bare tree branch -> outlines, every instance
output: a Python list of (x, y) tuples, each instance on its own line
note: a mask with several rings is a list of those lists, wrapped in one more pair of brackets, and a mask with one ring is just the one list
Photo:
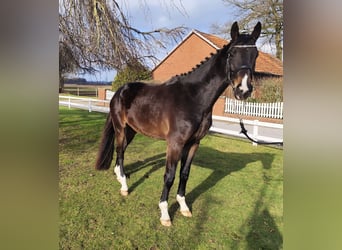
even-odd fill
[[(59, 0), (59, 29), (60, 35), (59, 40), (64, 52), (60, 55), (60, 60), (69, 60), (69, 63), (74, 63), (74, 67), (62, 67), (64, 71), (67, 70), (88, 72), (92, 72), (96, 68), (112, 69), (121, 70), (128, 62), (137, 60), (143, 65), (148, 65), (155, 64), (157, 60), (155, 56), (160, 50), (165, 48), (171, 43), (179, 41), (187, 30), (184, 26), (171, 29), (162, 28), (151, 31), (143, 31), (131, 26), (129, 20), (116, 0)], [(62, 62), (61, 65), (69, 65)]]
[[(259, 20), (262, 24), (262, 31), (261, 36), (265, 38), (265, 41), (275, 45), (276, 49), (276, 57), (282, 60), (283, 42), (283, 0), (222, 0), (229, 6), (234, 6), (238, 10), (235, 18), (239, 20), (239, 25), (245, 29), (251, 29)], [(223, 34), (227, 38), (229, 31), (225, 28), (231, 26), (231, 23), (227, 23), (223, 25), (216, 24), (212, 25), (212, 29), (214, 33)]]

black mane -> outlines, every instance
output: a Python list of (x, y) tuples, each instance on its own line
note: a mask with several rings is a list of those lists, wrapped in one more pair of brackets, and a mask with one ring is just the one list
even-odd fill
[(192, 69), (187, 72), (179, 74), (177, 74), (171, 77), (166, 83), (169, 84), (173, 83), (178, 80), (183, 79), (193, 73), (197, 72), (201, 67), (207, 63), (216, 56), (220, 55), (220, 53), (224, 53), (224, 55), (229, 48), (230, 47), (230, 43), (227, 44), (226, 44), (220, 49), (218, 49), (217, 48), (216, 53), (211, 52), (209, 56), (206, 57), (192, 68)]

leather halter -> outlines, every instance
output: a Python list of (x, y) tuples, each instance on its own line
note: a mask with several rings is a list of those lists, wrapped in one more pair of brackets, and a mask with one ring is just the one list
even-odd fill
[[(243, 69), (248, 69), (252, 74), (252, 68), (246, 65), (242, 65), (239, 69), (235, 71), (231, 71), (230, 68), (230, 55), (229, 51), (233, 48), (257, 48), (257, 46), (255, 45), (233, 45), (233, 46), (229, 48), (228, 53), (226, 65), (227, 77), (228, 83), (230, 84), (232, 83), (231, 74), (234, 73), (235, 73)], [(233, 89), (235, 89), (235, 86), (232, 85)]]

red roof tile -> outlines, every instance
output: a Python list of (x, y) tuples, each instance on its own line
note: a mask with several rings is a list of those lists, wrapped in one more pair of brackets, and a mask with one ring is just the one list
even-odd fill
[(282, 61), (275, 57), (269, 54), (259, 51), (259, 55), (256, 61), (256, 67), (255, 71), (258, 72), (269, 73), (282, 76), (283, 74), (283, 65)]

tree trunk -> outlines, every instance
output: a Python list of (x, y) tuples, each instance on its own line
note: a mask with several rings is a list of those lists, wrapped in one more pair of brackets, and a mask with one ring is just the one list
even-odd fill
[(276, 57), (282, 61), (283, 54), (283, 50), (281, 42), (281, 29), (280, 25), (277, 25), (276, 28), (275, 37), (276, 53)]
[(64, 78), (60, 73), (59, 75), (59, 93), (63, 93), (64, 89)]

